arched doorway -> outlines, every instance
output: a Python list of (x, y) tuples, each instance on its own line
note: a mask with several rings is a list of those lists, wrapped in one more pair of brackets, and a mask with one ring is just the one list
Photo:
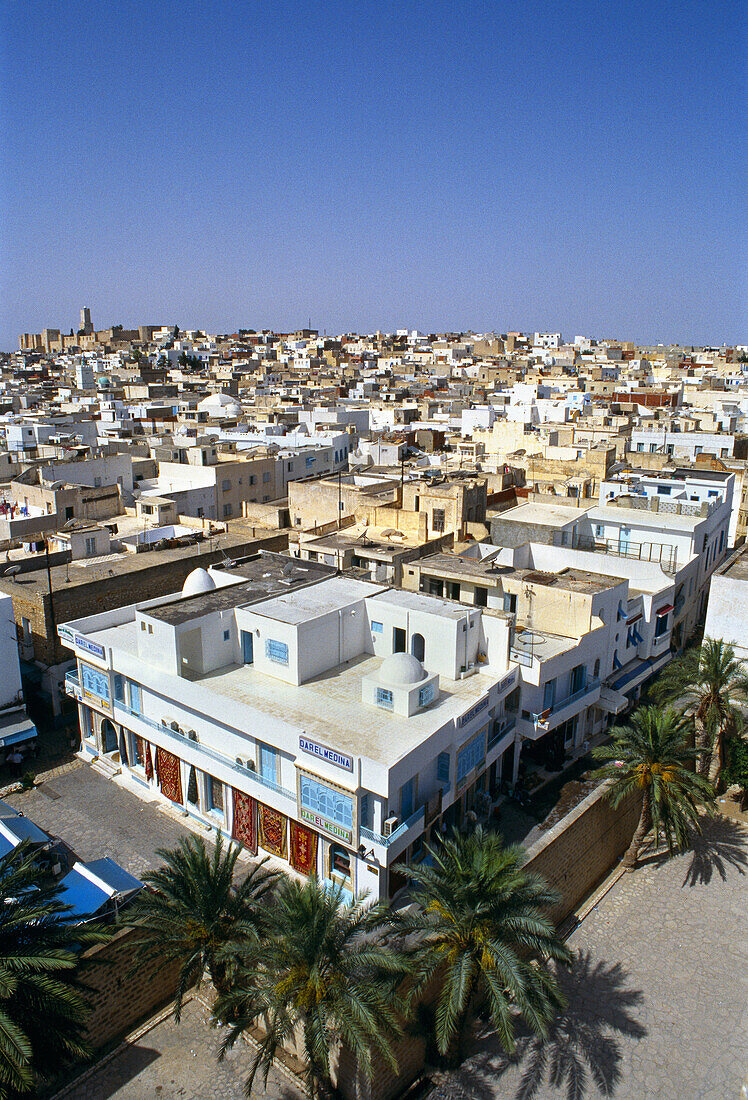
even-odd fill
[(106, 717), (101, 724), (101, 735), (104, 753), (109, 753), (117, 751), (118, 747), (118, 742), (116, 730), (113, 723)]
[(425, 641), (423, 636), (419, 633), (413, 633), (411, 641), (411, 654), (423, 663), (425, 656)]

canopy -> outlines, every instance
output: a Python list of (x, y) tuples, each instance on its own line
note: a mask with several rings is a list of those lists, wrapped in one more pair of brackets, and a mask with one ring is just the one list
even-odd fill
[(35, 726), (24, 712), (15, 712), (0, 719), (0, 748), (31, 740), (37, 737), (37, 731)]
[(60, 901), (71, 908), (67, 915), (67, 919), (92, 917), (110, 900), (111, 895), (82, 874), (75, 866), (61, 881), (61, 892), (59, 896)]
[(0, 836), (9, 842), (13, 848), (24, 840), (28, 840), (33, 844), (48, 844), (51, 838), (28, 818), (19, 815), (15, 817), (0, 817)]

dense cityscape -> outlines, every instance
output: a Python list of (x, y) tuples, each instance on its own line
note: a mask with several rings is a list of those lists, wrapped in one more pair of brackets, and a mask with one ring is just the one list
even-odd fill
[[(290, 944), (309, 904), (333, 924), (349, 906), (356, 932), (390, 942), (399, 926), (474, 957), (453, 929), (481, 920), (516, 961), (475, 962), (506, 1050), (518, 1012), (542, 1035), (562, 1002), (560, 986), (531, 979), (522, 955), (564, 968), (572, 956), (559, 935), (619, 869), (637, 867), (643, 842), (686, 848), (716, 792), (738, 821), (747, 772), (737, 704), (748, 696), (740, 662), (748, 661), (748, 346), (687, 348), (546, 332), (321, 334), (313, 329), (215, 334), (168, 325), (96, 329), (87, 307), (76, 329), (24, 333), (0, 362), (2, 605), (12, 629), (2, 636), (1, 742), (9, 788), (0, 828), (9, 869), (24, 859), (52, 874), (67, 912), (61, 924), (95, 957), (125, 934), (113, 961), (125, 994), (98, 978), (88, 1043), (102, 1049), (174, 995), (179, 1006), (203, 971), (216, 989), (216, 1013), (244, 1034), (261, 1004), (274, 1022), (251, 1070), (281, 1072), (299, 1088), (347, 1087), (336, 1066), (350, 1058), (353, 1078), (371, 1097), (397, 1096), (442, 1056), (452, 1068), (471, 1014), (438, 947), (417, 955), (389, 946), (386, 960), (374, 954), (367, 986), (355, 948), (341, 971), (358, 991), (346, 1009), (367, 1021), (352, 1029), (326, 1007), (324, 1056), (293, 1036), (300, 1019), (270, 998), (226, 977), (235, 964), (186, 946), (183, 855), (212, 898), (204, 921), (218, 920), (221, 903), (248, 927), (281, 973), (297, 972)], [(95, 845), (62, 828), (58, 798), (67, 773), (88, 805), (123, 796), (144, 806), (138, 854), (101, 835)], [(436, 1053), (396, 1022), (409, 1014), (399, 990), (418, 973), (445, 981), (456, 1006), (449, 1025), (437, 1016)], [(471, 903), (455, 884), (479, 858), (500, 896), (511, 853), (521, 843), (512, 881), (535, 930), (520, 932), (507, 912), (459, 910)], [(234, 877), (260, 861), (237, 901), (218, 902), (207, 837)], [(132, 984), (133, 926), (168, 967)], [(165, 871), (157, 852), (160, 810), (167, 813), (174, 840)], [(696, 718), (696, 760), (668, 703)], [(451, 887), (443, 928), (415, 915), (420, 898), (426, 914)], [(283, 881), (280, 917), (268, 904)], [(708, 679), (719, 701), (702, 706)], [(492, 965), (507, 989), (493, 989)], [(53, 1082), (54, 1065), (36, 1071)]]

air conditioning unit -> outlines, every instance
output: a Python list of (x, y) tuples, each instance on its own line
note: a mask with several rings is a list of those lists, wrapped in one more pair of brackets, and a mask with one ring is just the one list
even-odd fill
[(383, 833), (384, 837), (388, 837), (398, 828), (399, 820), (395, 814), (385, 819), (383, 825)]

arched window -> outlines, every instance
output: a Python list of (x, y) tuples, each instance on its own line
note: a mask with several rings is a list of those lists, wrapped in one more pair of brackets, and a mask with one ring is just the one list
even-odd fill
[(595, 662), (594, 667), (593, 678), (596, 679), (599, 677), (600, 665), (600, 659), (598, 658)]
[(423, 635), (419, 633), (413, 633), (411, 641), (411, 651), (412, 655), (422, 662), (425, 660), (425, 641)]

